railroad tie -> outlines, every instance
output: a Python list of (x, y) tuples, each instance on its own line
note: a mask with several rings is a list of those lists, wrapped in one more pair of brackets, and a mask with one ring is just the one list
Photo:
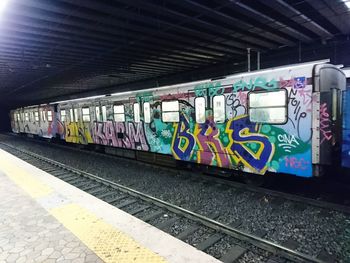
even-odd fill
[(220, 240), (221, 240), (224, 235), (220, 233), (215, 233), (208, 238), (197, 245), (196, 248), (202, 251), (203, 251), (210, 247), (216, 243)]
[(232, 247), (231, 247), (229, 251), (220, 258), (220, 262), (221, 261), (225, 263), (230, 263), (234, 262), (242, 256), (242, 255), (248, 250), (240, 246), (236, 245)]
[(190, 235), (199, 229), (199, 226), (195, 225), (191, 226), (190, 226), (183, 231), (184, 232), (178, 233), (180, 234), (176, 236), (178, 239), (183, 240), (185, 239)]
[(143, 221), (147, 222), (159, 216), (164, 213), (165, 213), (165, 212), (161, 210), (159, 210), (155, 211), (156, 212), (150, 214), (140, 218), (142, 219), (140, 220), (144, 220)]
[(171, 226), (172, 225), (177, 221), (180, 220), (176, 217), (172, 217), (174, 218), (171, 218), (165, 221), (159, 223), (155, 225), (158, 229), (164, 230)]

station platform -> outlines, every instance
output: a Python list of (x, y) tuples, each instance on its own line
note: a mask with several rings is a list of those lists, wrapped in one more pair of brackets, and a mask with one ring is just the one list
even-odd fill
[(0, 262), (103, 262), (202, 262), (220, 262), (214, 258), (136, 218), (94, 197), (27, 163), (0, 149)]

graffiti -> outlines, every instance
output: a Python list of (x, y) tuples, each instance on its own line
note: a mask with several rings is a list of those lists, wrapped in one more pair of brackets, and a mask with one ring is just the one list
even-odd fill
[(224, 94), (225, 90), (225, 87), (222, 86), (220, 82), (212, 82), (208, 83), (205, 83), (196, 85), (194, 89), (195, 93), (195, 96), (198, 97), (207, 96), (212, 97), (216, 95), (220, 95)]
[(183, 99), (188, 97), (188, 93), (177, 93), (173, 94), (169, 94), (163, 95), (159, 97), (161, 101), (162, 100), (170, 100)]
[(308, 167), (310, 164), (311, 163), (303, 158), (301, 158), (299, 159), (295, 157), (285, 157), (284, 162), (285, 160), (285, 167), (289, 168), (305, 170), (309, 168)]
[(211, 165), (216, 165), (220, 167), (230, 167), (230, 161), (227, 153), (219, 138), (220, 130), (216, 127), (212, 117), (211, 117), (203, 124), (197, 124), (194, 133), (197, 142), (199, 147), (199, 151), (197, 153), (197, 162), (202, 164)]
[(284, 88), (291, 87), (298, 90), (300, 89), (304, 89), (306, 87), (307, 83), (307, 79), (304, 77), (295, 77), (297, 78), (293, 78), (286, 80), (285, 80), (282, 78), (279, 79), (280, 88)]
[(232, 85), (233, 92), (246, 91), (254, 91), (255, 89), (270, 90), (276, 89), (280, 87), (278, 87), (278, 83), (277, 81), (273, 79), (269, 81), (265, 80), (267, 79), (263, 77), (258, 77), (255, 79), (250, 79), (249, 82), (245, 82), (244, 80), (240, 80), (236, 82)]
[(306, 111), (310, 113), (312, 110), (312, 104), (316, 99), (316, 95), (312, 94), (312, 91), (310, 86), (310, 89), (307, 90), (306, 88), (304, 89), (299, 89), (298, 88), (297, 93), (302, 100), (303, 105), (305, 105)]
[(185, 115), (184, 114), (180, 114), (180, 119), (179, 123), (175, 123), (174, 125), (175, 131), (173, 138), (172, 147), (172, 152), (176, 159), (183, 160), (189, 160), (191, 156), (193, 148), (194, 148), (195, 144), (195, 139), (193, 135), (189, 132), (190, 127), (189, 122)]
[[(231, 117), (237, 117), (237, 116), (246, 114), (246, 107), (244, 106), (247, 99), (246, 98), (247, 95), (245, 93), (245, 98), (241, 91), (238, 93), (232, 94), (232, 93), (227, 97), (226, 101), (226, 105), (230, 108), (231, 108)], [(243, 102), (242, 104), (241, 99), (241, 97)], [(239, 96), (237, 95), (240, 94)]]
[(278, 134), (277, 138), (280, 143), (277, 145), (280, 147), (286, 152), (291, 153), (292, 148), (298, 148), (296, 147), (300, 144), (299, 143), (296, 139), (294, 135), (282, 134)]
[(270, 142), (268, 137), (260, 133), (259, 132), (259, 125), (250, 122), (248, 116), (244, 115), (230, 120), (227, 125), (226, 130), (229, 135), (230, 142), (228, 146), (228, 150), (235, 160), (236, 164), (242, 162), (245, 166), (258, 173), (263, 173), (267, 170), (267, 165), (270, 161), (273, 155), (274, 151), (274, 145)]
[[(290, 107), (289, 118), (297, 132), (299, 138), (302, 138), (301, 132), (306, 129), (304, 129), (305, 126), (308, 122), (308, 118), (307, 120), (308, 115), (306, 111), (304, 111), (304, 106), (298, 96), (298, 91), (293, 89), (291, 89), (289, 95), (289, 103)], [(309, 133), (308, 136), (303, 138), (306, 141), (312, 140), (311, 139), (311, 133)]]
[(189, 160), (190, 157), (193, 149), (195, 145), (195, 141), (194, 137), (189, 131), (190, 127), (189, 122), (184, 114), (180, 114), (180, 122), (174, 124), (175, 132), (173, 137), (172, 148), (173, 153), (176, 158), (182, 160)]
[[(113, 107), (107, 109), (107, 122), (76, 123), (62, 123), (57, 119), (56, 126), (48, 127), (49, 132), (58, 132), (67, 142), (82, 143), (92, 143), (135, 150), (140, 150), (171, 155), (176, 159), (206, 165), (237, 169), (247, 172), (263, 174), (267, 171), (287, 173), (304, 176), (312, 176), (311, 149), (312, 123), (311, 114), (313, 101), (311, 85), (307, 85), (307, 77), (294, 77), (288, 80), (268, 78), (262, 76), (251, 79), (247, 78), (221, 80), (221, 82), (209, 82), (196, 85), (192, 91), (176, 90), (158, 95), (162, 91), (152, 92), (138, 92), (134, 98), (125, 99), (125, 122), (113, 122)], [(257, 90), (273, 90), (284, 87), (288, 92), (288, 121), (282, 124), (256, 123), (249, 121), (247, 92)], [(195, 97), (207, 96), (212, 97), (216, 95), (222, 95), (226, 96), (225, 115), (226, 119), (224, 123), (214, 123), (213, 118), (212, 98), (206, 100), (205, 114), (206, 118), (205, 123), (196, 123), (194, 106)], [(179, 117), (179, 123), (167, 123), (162, 121), (161, 100), (178, 99), (180, 104)], [(151, 123), (143, 123), (143, 114), (141, 110), (141, 122), (137, 123), (133, 121), (132, 104), (135, 100), (140, 103), (150, 102), (151, 114)], [(322, 142), (331, 138), (331, 123), (326, 103), (320, 107)], [(350, 146), (342, 151), (349, 159)], [(30, 122), (22, 124), (29, 130), (33, 130)], [(44, 135), (45, 129), (41, 125), (40, 129)]]
[(83, 144), (86, 144), (94, 142), (93, 141), (91, 137), (91, 134), (89, 129), (88, 124), (74, 122), (70, 122), (65, 125), (65, 140), (68, 142)]
[(296, 77), (298, 78), (294, 78), (294, 86), (293, 84), (294, 89), (301, 89), (305, 88), (306, 84), (306, 78), (304, 77)]
[(134, 149), (148, 151), (149, 148), (144, 131), (142, 122), (138, 123), (130, 122), (116, 122), (108, 121), (103, 123), (99, 122), (94, 122), (93, 135), (94, 143), (105, 145), (118, 147), (130, 149)]
[(322, 137), (320, 144), (321, 142), (321, 144), (326, 140), (328, 141), (332, 139), (331, 123), (330, 116), (328, 112), (327, 105), (326, 103), (323, 103), (320, 108), (320, 130)]

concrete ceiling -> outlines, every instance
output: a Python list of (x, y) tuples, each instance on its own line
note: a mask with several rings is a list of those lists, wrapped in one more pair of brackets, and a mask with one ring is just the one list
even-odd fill
[(350, 48), (350, 11), (342, 0), (158, 0), (49, 0), (10, 0), (0, 16), (0, 104), (12, 107), (81, 96), (113, 92), (120, 90), (138, 89), (217, 76), (245, 70), (247, 48), (251, 48), (254, 66), (255, 52), (261, 52), (261, 67), (265, 67), (330, 57), (333, 63), (350, 64), (349, 52)]

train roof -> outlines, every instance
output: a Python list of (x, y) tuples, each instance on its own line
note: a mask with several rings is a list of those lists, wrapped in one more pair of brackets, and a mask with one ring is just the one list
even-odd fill
[[(160, 91), (170, 89), (179, 88), (187, 86), (192, 86), (209, 82), (217, 80), (228, 79), (241, 78), (249, 76), (252, 76), (260, 74), (265, 74), (267, 73), (281, 70), (292, 69), (300, 67), (304, 67), (308, 65), (312, 65), (329, 63), (330, 62), (329, 58), (324, 60), (320, 60), (302, 63), (295, 64), (269, 68), (260, 70), (254, 70), (256, 71), (238, 73), (226, 76), (224, 76), (212, 79), (207, 79), (198, 81), (188, 82), (183, 83), (151, 88), (147, 89), (138, 90), (121, 92), (105, 95), (101, 95), (85, 97), (81, 98), (64, 100), (60, 101), (51, 102), (46, 104), (35, 105), (23, 107), (24, 108), (34, 108), (43, 105), (68, 104), (74, 102), (80, 102), (85, 103), (92, 102), (98, 99), (106, 99), (106, 100), (115, 98), (119, 97), (123, 97), (134, 94), (140, 92), (144, 93), (149, 92)], [(348, 78), (350, 73), (349, 71), (347, 76)]]
[(255, 71), (238, 73), (226, 76), (216, 78), (212, 79), (207, 79), (198, 81), (188, 82), (183, 83), (164, 86), (146, 89), (122, 92), (115, 93), (107, 95), (104, 95), (89, 97), (75, 99), (53, 102), (50, 104), (62, 104), (74, 102), (79, 102), (92, 101), (96, 99), (106, 98), (107, 99), (134, 94), (140, 92), (144, 93), (149, 92), (159, 91), (176, 88), (179, 88), (187, 86), (192, 86), (213, 81), (217, 80), (226, 79), (230, 79), (243, 77), (252, 76), (260, 74), (265, 74), (270, 72), (301, 67), (304, 67), (308, 65), (312, 65), (329, 63), (331, 61), (328, 59), (323, 59), (325, 60), (320, 60), (302, 63), (295, 64), (269, 68)]
[(342, 68), (342, 69), (346, 76), (346, 78), (350, 78), (350, 67), (346, 67), (348, 68)]

